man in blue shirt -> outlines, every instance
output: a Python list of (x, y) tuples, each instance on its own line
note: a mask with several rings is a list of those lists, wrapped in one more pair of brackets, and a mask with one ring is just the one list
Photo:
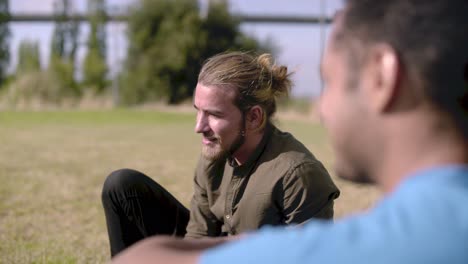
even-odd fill
[(320, 105), (323, 123), (327, 128), (335, 154), (335, 171), (338, 176), (357, 182), (377, 184), (386, 195), (371, 211), (337, 221), (312, 221), (305, 225), (290, 229), (268, 228), (227, 243), (213, 240), (185, 241), (168, 238), (149, 239), (130, 248), (115, 259), (115, 263), (269, 263), (468, 263), (468, 90), (463, 72), (468, 59), (468, 1), (464, 0), (348, 0), (345, 9), (335, 18), (333, 31), (323, 58), (321, 69), (326, 86), (321, 98)]

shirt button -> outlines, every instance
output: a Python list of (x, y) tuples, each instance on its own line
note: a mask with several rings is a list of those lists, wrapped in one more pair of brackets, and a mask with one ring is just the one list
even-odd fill
[(226, 219), (230, 219), (230, 215), (226, 215), (226, 217), (225, 215)]

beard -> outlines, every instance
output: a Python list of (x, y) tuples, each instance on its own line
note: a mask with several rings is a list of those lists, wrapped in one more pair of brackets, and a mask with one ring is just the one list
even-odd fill
[(336, 175), (340, 178), (346, 180), (356, 183), (361, 184), (374, 184), (375, 182), (369, 175), (369, 174), (363, 171), (353, 171), (353, 172), (341, 170), (339, 168), (335, 168)]
[(204, 145), (202, 148), (202, 155), (207, 159), (213, 161), (219, 160), (225, 158), (226, 158), (232, 155), (242, 146), (245, 141), (245, 135), (243, 134), (243, 130), (241, 130), (238, 134), (234, 141), (233, 140), (232, 144), (227, 147), (223, 147), (223, 141), (218, 137), (216, 137), (213, 141), (212, 145)]
[(347, 180), (355, 183), (364, 184), (374, 184), (375, 180), (371, 177), (369, 172), (364, 168), (367, 166), (360, 166), (360, 162), (357, 161), (357, 159), (348, 159), (344, 160), (343, 157), (337, 157), (337, 159), (334, 168), (335, 173), (339, 178)]
[(207, 159), (211, 161), (219, 160), (227, 155), (227, 151), (222, 147), (222, 143), (220, 139), (216, 138), (212, 144), (213, 145), (206, 145), (202, 146), (202, 155)]

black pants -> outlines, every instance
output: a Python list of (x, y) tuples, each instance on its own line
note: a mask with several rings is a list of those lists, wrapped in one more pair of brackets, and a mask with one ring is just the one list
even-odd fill
[(190, 213), (188, 209), (186, 208), (165, 189), (149, 177), (137, 171), (128, 169), (123, 169), (112, 172), (105, 181), (102, 192), (102, 201), (104, 209), (110, 243), (111, 257), (138, 241), (150, 236), (163, 234), (165, 235), (184, 236)]

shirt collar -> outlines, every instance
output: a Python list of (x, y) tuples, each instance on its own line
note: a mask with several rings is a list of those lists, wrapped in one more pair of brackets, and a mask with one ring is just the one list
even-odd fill
[(269, 140), (274, 129), (274, 126), (269, 123), (267, 123), (264, 130), (264, 134), (261, 141), (260, 142), (253, 153), (252, 153), (248, 159), (244, 164), (240, 165), (239, 165), (233, 157), (229, 157), (227, 160), (229, 165), (234, 168), (237, 168), (242, 170), (251, 168), (257, 161), (263, 152), (267, 143)]

